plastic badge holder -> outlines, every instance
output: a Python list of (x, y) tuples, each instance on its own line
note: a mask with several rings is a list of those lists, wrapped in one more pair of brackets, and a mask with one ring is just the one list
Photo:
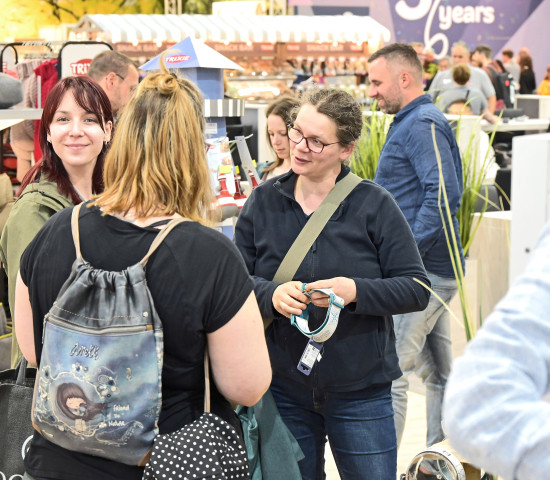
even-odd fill
[(308, 376), (311, 372), (315, 363), (321, 360), (323, 344), (315, 342), (311, 337), (304, 351), (297, 367), (299, 371)]

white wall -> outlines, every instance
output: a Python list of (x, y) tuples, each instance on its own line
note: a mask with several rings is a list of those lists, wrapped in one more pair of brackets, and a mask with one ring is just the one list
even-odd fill
[(513, 142), (512, 156), (513, 160), (511, 194), (512, 213), (509, 281), (511, 285), (515, 279), (524, 269), (528, 261), (529, 257), (546, 222), (550, 220), (550, 134), (539, 134), (537, 135), (527, 135), (514, 137)]

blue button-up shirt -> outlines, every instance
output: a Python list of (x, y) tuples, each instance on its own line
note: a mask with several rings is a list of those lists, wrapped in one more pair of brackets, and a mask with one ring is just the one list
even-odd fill
[(527, 267), (469, 343), (463, 356), (455, 360), (447, 383), (443, 410), (445, 429), (453, 446), (469, 461), (506, 480), (531, 479), (548, 479), (550, 475), (550, 320), (550, 226), (548, 223)]
[(452, 223), (460, 250), (461, 261), (464, 266), (460, 242), (458, 222), (456, 216), (461, 199), (463, 189), (462, 168), (461, 158), (454, 134), (447, 120), (439, 109), (433, 104), (429, 95), (425, 94), (412, 101), (397, 113), (391, 126), (381, 153), (374, 181), (384, 187), (393, 195), (409, 224), (416, 240), (426, 270), (437, 275), (448, 277), (454, 276), (449, 250), (446, 239), (439, 204), (445, 213), (444, 197), (439, 201), (440, 176), (432, 132), (432, 124), (435, 128), (435, 142), (440, 153), (443, 176), (452, 218)]

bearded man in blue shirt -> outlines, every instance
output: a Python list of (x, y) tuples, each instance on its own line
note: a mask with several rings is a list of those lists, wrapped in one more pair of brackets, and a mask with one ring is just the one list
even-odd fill
[[(428, 95), (423, 93), (422, 65), (414, 49), (408, 45), (396, 43), (380, 49), (369, 58), (370, 97), (377, 100), (380, 110), (388, 114), (396, 114), (380, 155), (378, 167), (374, 181), (388, 190), (394, 197), (410, 225), (435, 295), (431, 296), (428, 307), (424, 311), (394, 316), (394, 326), (397, 340), (396, 347), (403, 376), (392, 383), (392, 391), (398, 446), (402, 438), (407, 408), (408, 375), (414, 371), (421, 377), (426, 387), (427, 417), (427, 446), (445, 439), (441, 424), (441, 415), (443, 396), (452, 361), (449, 314), (437, 296), (448, 305), (457, 290), (450, 253), (447, 245), (440, 208), (439, 192), (439, 171), (432, 134), (432, 124), (435, 128), (435, 142), (440, 153), (445, 186), (452, 217), (452, 226), (446, 218), (448, 232), (452, 227), (459, 242), (459, 229), (456, 214), (459, 207), (463, 189), (461, 158), (454, 134), (447, 120)], [(460, 262), (465, 266), (460, 245)], [(441, 208), (445, 211), (442, 195)]]

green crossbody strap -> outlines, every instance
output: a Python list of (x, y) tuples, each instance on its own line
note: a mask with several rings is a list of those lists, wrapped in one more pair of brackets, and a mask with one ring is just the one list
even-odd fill
[[(351, 172), (349, 172), (344, 178), (337, 183), (310, 218), (295, 240), (282, 261), (273, 279), (274, 282), (281, 283), (291, 281), (312, 245), (340, 204), (363, 179)], [(272, 323), (273, 319), (263, 317), (264, 331)]]
[(340, 204), (363, 179), (351, 172), (349, 172), (344, 178), (337, 183), (310, 218), (305, 225), (285, 256), (278, 269), (273, 279), (274, 282), (281, 283), (291, 281), (312, 245)]

